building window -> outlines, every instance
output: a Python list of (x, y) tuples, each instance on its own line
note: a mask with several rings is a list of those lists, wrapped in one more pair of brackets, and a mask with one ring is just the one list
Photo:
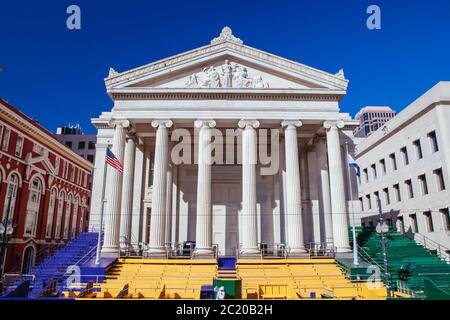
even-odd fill
[(431, 132), (427, 134), (429, 135), (427, 135), (430, 142), (431, 148), (432, 153), (438, 152), (439, 150), (438, 142), (437, 141), (436, 132), (434, 131)]
[(401, 233), (405, 233), (405, 230), (404, 221), (403, 217), (398, 217), (397, 219), (398, 227), (398, 231)]
[(443, 209), (441, 209), (440, 212), (442, 216), (443, 220), (444, 230), (449, 231), (450, 231), (450, 218), (449, 209), (447, 208)]
[(391, 164), (394, 172), (395, 171), (397, 170), (397, 165), (395, 153), (393, 153), (389, 156), (391, 160)]
[(22, 151), (23, 147), (24, 137), (20, 136), (18, 136), (16, 144), (15, 156), (20, 157), (22, 156)]
[(364, 211), (364, 202), (362, 197), (360, 197), (359, 200), (361, 208), (361, 211)]
[(437, 189), (438, 191), (442, 191), (446, 189), (443, 175), (442, 168), (440, 168), (433, 171), (433, 172), (435, 176), (437, 185)]
[(65, 144), (67, 147), (71, 149), (72, 147), (72, 142), (70, 141), (66, 141)]
[(397, 202), (400, 202), (401, 200), (401, 196), (399, 184), (395, 184), (393, 187), (395, 191), (396, 197)]
[(417, 159), (419, 159), (419, 160), (423, 158), (423, 156), (420, 140), (415, 140), (413, 143), (414, 147), (415, 147)]
[(84, 150), (85, 148), (85, 141), (79, 141), (78, 144), (78, 149), (80, 150)]
[(430, 232), (434, 232), (434, 228), (433, 224), (432, 215), (431, 211), (426, 211), (428, 212), (424, 212), (424, 215), (427, 227), (427, 231)]
[(385, 175), (387, 171), (386, 170), (386, 166), (385, 159), (381, 159), (380, 162), (380, 164), (383, 175)]
[(416, 214), (411, 214), (410, 217), (411, 230), (413, 233), (417, 233), (418, 231), (417, 217)]
[(51, 193), (48, 211), (47, 221), (46, 228), (46, 238), (51, 238), (52, 228), (54, 214), (55, 208), (56, 203), (57, 193), (56, 189), (53, 189)]
[(88, 144), (88, 149), (90, 150), (94, 150), (95, 148), (95, 142), (91, 141), (89, 141)]
[(77, 230), (78, 214), (79, 203), (79, 199), (78, 196), (75, 200), (73, 207), (73, 211), (72, 226), (71, 234), (73, 239), (76, 235)]
[(32, 181), (29, 186), (29, 196), (27, 205), (27, 209), (25, 225), (25, 236), (36, 236), (36, 231), (40, 205), (42, 193), (42, 185), (41, 180), (36, 176)]
[(8, 201), (8, 197), (10, 200), (9, 210), (8, 214), (6, 211), (7, 209), (7, 205), (4, 206), (3, 218), (3, 220), (7, 214), (8, 220), (10, 220), (14, 218), (14, 212), (16, 201), (18, 187), (19, 183), (19, 179), (17, 175), (15, 174), (11, 174), (8, 180), (8, 186), (4, 204), (5, 203), (6, 205)]
[(58, 157), (56, 157), (55, 160), (55, 169), (56, 175), (59, 175), (60, 162), (60, 158)]
[(365, 179), (366, 184), (369, 180), (368, 173), (368, 169), (366, 168), (364, 169), (363, 170), (364, 175)]
[(404, 147), (402, 149), (401, 147), (401, 151), (400, 149), (403, 158), (403, 162), (405, 166), (409, 165), (409, 159), (407, 149), (408, 148)]
[(6, 128), (5, 127), (4, 133), (4, 137), (2, 145), (2, 150), (8, 152), (9, 143), (10, 139), (10, 133), (11, 133), (10, 129)]
[(90, 154), (92, 155), (87, 155), (87, 160), (92, 163), (94, 162), (94, 155)]
[(413, 187), (412, 188), (412, 183), (411, 179), (407, 180), (405, 182), (407, 189), (409, 199), (410, 199), (414, 198)]
[(428, 188), (427, 183), (426, 176), (424, 173), (422, 176), (421, 174), (418, 178), (421, 188), (422, 192), (422, 195), (428, 195)]
[(389, 190), (390, 189), (387, 188), (383, 189), (383, 190), (385, 201), (385, 203), (388, 205), (390, 205), (390, 201)]
[(150, 164), (150, 167), (148, 181), (148, 187), (154, 186), (153, 185), (154, 168), (154, 162), (151, 157), (149, 160)]
[(64, 192), (61, 192), (59, 196), (58, 203), (57, 217), (56, 226), (55, 238), (59, 239), (61, 236), (61, 227), (62, 217), (63, 213), (65, 196)]
[(375, 200), (378, 205), (379, 199), (380, 201), (379, 193), (377, 190), (375, 193), (374, 191)]
[(369, 193), (367, 196), (366, 194), (366, 198), (368, 209), (372, 209), (371, 197)]
[(377, 179), (377, 173), (376, 166), (377, 165), (373, 164), (371, 166), (373, 174), (374, 179)]
[(70, 193), (70, 195), (67, 200), (66, 204), (66, 208), (64, 225), (63, 238), (66, 239), (68, 238), (69, 232), (69, 227), (71, 214), (71, 210), (73, 201), (73, 197)]

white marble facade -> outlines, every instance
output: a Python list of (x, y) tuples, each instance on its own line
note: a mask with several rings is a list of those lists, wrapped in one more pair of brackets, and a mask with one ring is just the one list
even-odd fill
[[(149, 256), (164, 254), (167, 246), (186, 241), (196, 241), (196, 252), (199, 256), (211, 254), (216, 244), (220, 255), (235, 255), (238, 250), (242, 256), (259, 254), (259, 243), (271, 245), (285, 244), (290, 254), (302, 254), (314, 243), (333, 243), (339, 252), (349, 252), (346, 176), (342, 146), (356, 125), (348, 114), (340, 112), (339, 103), (346, 93), (348, 82), (342, 72), (331, 74), (246, 46), (225, 27), (221, 34), (208, 45), (122, 73), (111, 70), (106, 82), (107, 91), (114, 103), (113, 109), (91, 120), (98, 129), (90, 224), (92, 230), (98, 230), (103, 189), (106, 185), (103, 255), (117, 255), (121, 247), (143, 243)], [(124, 174), (109, 169), (105, 183), (103, 179), (105, 167), (104, 156), (108, 145), (124, 165)]]

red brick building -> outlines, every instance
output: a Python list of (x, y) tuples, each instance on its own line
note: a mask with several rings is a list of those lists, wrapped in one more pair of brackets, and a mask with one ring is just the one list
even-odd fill
[[(89, 181), (93, 167), (91, 163), (81, 157), (59, 142), (52, 133), (11, 105), (0, 98), (0, 215), (2, 224), (8, 216), (8, 225), (13, 227), (13, 232), (9, 238), (3, 263), (5, 272), (27, 272), (30, 268), (43, 253), (50, 251), (86, 230), (87, 222), (87, 201), (89, 194)], [(0, 242), (4, 241), (2, 235)]]

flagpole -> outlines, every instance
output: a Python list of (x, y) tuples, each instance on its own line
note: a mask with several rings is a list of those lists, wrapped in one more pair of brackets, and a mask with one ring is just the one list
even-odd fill
[(349, 185), (348, 183), (349, 189), (349, 193), (351, 205), (352, 223), (353, 246), (353, 265), (357, 266), (359, 265), (358, 252), (358, 248), (356, 230), (355, 221), (355, 214), (353, 200), (352, 183), (349, 164), (348, 157), (349, 156), (348, 149), (348, 143), (346, 140), (345, 144), (346, 156), (347, 170)]
[(101, 241), (101, 240), (103, 225), (103, 220), (105, 203), (106, 201), (105, 197), (106, 181), (108, 165), (105, 160), (104, 165), (103, 181), (102, 190), (101, 204), (100, 221), (100, 227), (98, 233), (98, 240), (97, 244), (96, 257), (95, 264), (98, 265), (100, 264)]

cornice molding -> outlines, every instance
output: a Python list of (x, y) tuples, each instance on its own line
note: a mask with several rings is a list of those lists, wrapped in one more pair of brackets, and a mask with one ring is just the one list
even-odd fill
[(256, 93), (220, 93), (216, 92), (192, 93), (181, 92), (165, 93), (112, 93), (112, 98), (115, 100), (253, 100), (262, 101), (266, 100), (281, 101), (340, 101), (343, 97), (343, 95), (334, 93), (323, 95), (299, 93), (298, 94), (292, 93), (267, 93), (263, 91)]

